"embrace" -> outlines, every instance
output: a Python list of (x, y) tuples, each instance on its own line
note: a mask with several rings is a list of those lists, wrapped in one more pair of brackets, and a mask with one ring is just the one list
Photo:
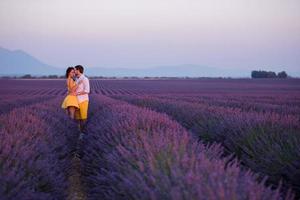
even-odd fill
[(90, 87), (88, 78), (83, 74), (84, 70), (84, 68), (80, 65), (78, 65), (74, 67), (68, 67), (66, 71), (67, 84), (68, 94), (65, 98), (61, 106), (62, 108), (66, 110), (66, 112), (70, 117), (73, 121), (74, 120), (78, 121), (78, 125), (81, 132), (82, 132), (87, 120), (88, 110), (89, 98), (88, 94), (90, 93)]

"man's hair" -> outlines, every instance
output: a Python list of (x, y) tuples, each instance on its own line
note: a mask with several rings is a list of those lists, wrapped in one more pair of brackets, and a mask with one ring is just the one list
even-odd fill
[(80, 73), (83, 73), (84, 71), (84, 70), (83, 66), (79, 65), (75, 66), (75, 69), (78, 70), (79, 70)]

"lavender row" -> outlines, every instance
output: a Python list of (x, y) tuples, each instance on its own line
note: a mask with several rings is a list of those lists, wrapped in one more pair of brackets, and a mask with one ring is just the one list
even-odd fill
[(280, 199), (279, 189), (274, 191), (264, 186), (264, 182), (259, 183), (255, 182), (256, 177), (248, 171), (242, 171), (236, 161), (230, 161), (226, 159), (221, 159), (222, 149), (219, 145), (212, 145), (208, 147), (196, 142), (186, 130), (176, 122), (171, 120), (167, 115), (161, 114), (102, 96), (93, 97), (91, 108), (94, 114), (87, 126), (87, 135), (84, 140), (82, 161), (85, 183), (88, 189), (89, 199)]
[(67, 119), (64, 114), (57, 105), (61, 102), (61, 99), (54, 99), (42, 103), (38, 103), (27, 107), (15, 109), (9, 113), (5, 114), (0, 117), (0, 184), (0, 195), (1, 199), (65, 199), (67, 194), (68, 185), (67, 178), (67, 173), (70, 162), (70, 154), (72, 143), (71, 134), (77, 129), (74, 125), (64, 123)]
[(251, 103), (262, 103), (276, 105), (295, 105), (299, 106), (300, 97), (300, 93), (297, 91), (291, 91), (287, 93), (277, 94), (279, 93), (274, 93), (269, 91), (265, 91), (263, 94), (254, 92), (249, 92), (248, 94), (247, 90), (243, 93), (238, 91), (232, 90), (232, 91), (224, 93), (220, 93), (213, 91), (205, 93), (188, 93), (158, 94), (155, 96), (160, 96), (164, 97), (165, 96), (179, 98), (193, 98), (201, 100), (215, 101), (226, 100), (236, 102), (245, 101)]
[(191, 94), (189, 95), (176, 94), (176, 95), (172, 94), (166, 95), (156, 95), (154, 96), (163, 99), (167, 99), (175, 101), (182, 101), (186, 102), (202, 104), (208, 106), (216, 106), (228, 108), (234, 108), (239, 109), (242, 111), (268, 112), (274, 112), (280, 114), (286, 114), (300, 116), (300, 95), (284, 97), (270, 96), (252, 97), (254, 96), (243, 96), (230, 93), (230, 96), (222, 95), (211, 95), (207, 96)]
[(192, 132), (197, 134), (202, 141), (207, 142), (219, 142), (224, 146), (227, 153), (234, 153), (242, 163), (245, 166), (258, 173), (262, 176), (269, 175), (268, 182), (277, 185), (281, 179), (285, 188), (292, 187), (299, 195), (300, 189), (299, 181), (300, 179), (300, 170), (299, 166), (300, 160), (300, 127), (299, 118), (288, 115), (281, 115), (272, 113), (243, 112), (238, 109), (233, 109), (208, 106), (192, 103), (160, 99), (153, 97), (145, 97), (119, 96), (118, 98), (142, 107), (147, 107), (159, 112), (166, 113), (176, 120), (186, 128)]
[(0, 94), (19, 95), (45, 95), (49, 94), (58, 95), (59, 93), (63, 94), (62, 93), (66, 94), (67, 91), (65, 86), (67, 81), (63, 80), (46, 80), (38, 79), (34, 80), (27, 79), (29, 80), (15, 79), (8, 80), (6, 79), (0, 79), (0, 83), (1, 87), (0, 90)]
[(10, 111), (17, 108), (30, 105), (51, 99), (55, 98), (55, 96), (45, 96), (47, 95), (39, 96), (35, 96), (27, 95), (29, 96), (21, 95), (2, 95), (0, 99), (0, 114), (8, 113)]
[(147, 80), (148, 79), (134, 80), (91, 80), (91, 85), (96, 87), (100, 84), (101, 88), (118, 89), (123, 89), (136, 92), (139, 94), (164, 94), (168, 93), (179, 94), (177, 93), (186, 94), (227, 94), (233, 92), (237, 94), (253, 95), (258, 95), (271, 94), (279, 97), (284, 94), (288, 95), (292, 95), (294, 92), (299, 94), (300, 88), (300, 79), (272, 80), (243, 79), (219, 79), (215, 78), (211, 79), (204, 79), (172, 79), (174, 80), (169, 79)]

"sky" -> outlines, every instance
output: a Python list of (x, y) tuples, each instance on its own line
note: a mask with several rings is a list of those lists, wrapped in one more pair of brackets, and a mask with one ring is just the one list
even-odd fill
[(296, 71), (300, 72), (300, 0), (294, 0), (146, 0), (29, 0), (0, 0), (0, 46), (12, 50), (21, 49), (50, 65), (58, 67), (64, 67), (77, 64), (90, 67), (100, 67), (145, 68), (168, 65), (195, 64), (204, 66), (219, 67), (222, 71), (230, 68), (237, 69), (258, 69)]

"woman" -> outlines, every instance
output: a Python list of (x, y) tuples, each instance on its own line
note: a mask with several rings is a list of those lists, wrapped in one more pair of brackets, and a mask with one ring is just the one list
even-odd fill
[(78, 101), (76, 95), (76, 90), (78, 86), (79, 83), (80, 85), (80, 81), (77, 85), (73, 78), (75, 78), (75, 72), (73, 67), (68, 67), (66, 71), (67, 84), (68, 94), (65, 98), (61, 106), (62, 108), (66, 110), (66, 113), (71, 117), (69, 118), (74, 119), (75, 112), (79, 107)]

